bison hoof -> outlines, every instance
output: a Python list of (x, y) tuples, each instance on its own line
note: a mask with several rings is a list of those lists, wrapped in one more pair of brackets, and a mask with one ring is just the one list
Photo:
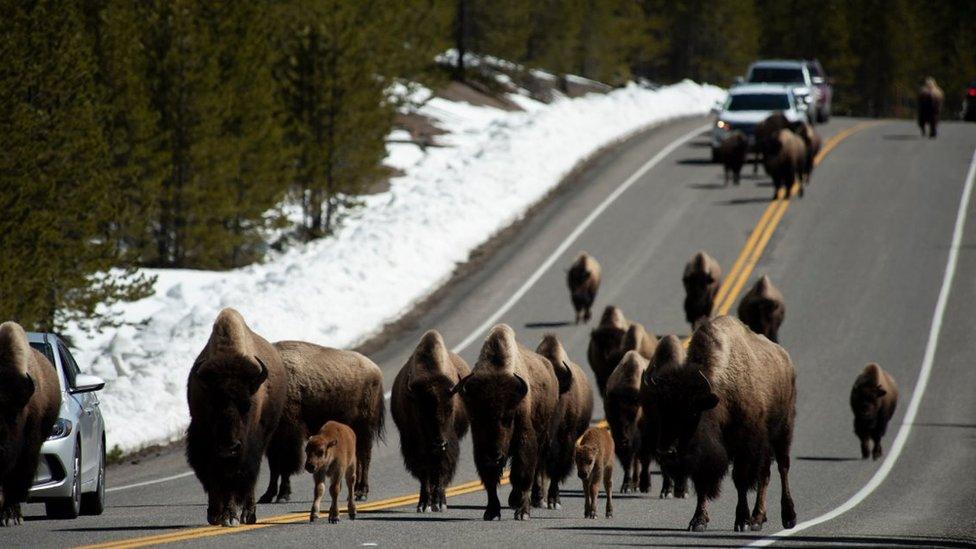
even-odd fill
[(591, 519), (596, 519), (596, 515), (595, 511), (591, 511), (586, 513), (585, 512), (584, 518)]
[(547, 508), (553, 510), (557, 510), (561, 509), (561, 504), (557, 502), (553, 502), (551, 501), (547, 503)]
[(329, 519), (329, 523), (334, 524), (340, 523), (340, 519), (338, 515), (339, 514), (333, 515), (330, 514)]
[(364, 490), (362, 491), (356, 491), (355, 496), (355, 500), (358, 501), (363, 501), (367, 500), (368, 496), (368, 491)]
[(786, 529), (792, 529), (796, 524), (796, 516), (794, 511), (789, 513), (784, 513), (782, 521), (783, 527)]
[(754, 521), (756, 520), (749, 522), (749, 527), (751, 531), (761, 531), (763, 527), (763, 521)]
[(317, 521), (318, 519), (318, 513), (314, 511), (310, 513), (309, 518), (309, 522), (313, 523)]
[(483, 520), (490, 521), (501, 518), (501, 512), (500, 507), (490, 507), (485, 510), (483, 517)]
[(267, 492), (261, 496), (257, 502), (257, 503), (262, 504), (268, 504), (274, 502), (275, 494), (273, 493)]
[(528, 510), (523, 509), (519, 509), (514, 512), (514, 519), (518, 521), (530, 520), (530, 514)]
[(429, 511), (430, 510), (430, 506), (425, 504), (419, 504), (417, 507), (417, 512), (421, 513), (425, 513)]
[(256, 514), (255, 510), (251, 509), (252, 510), (246, 510), (242, 512), (240, 519), (241, 524), (256, 524)]
[(734, 525), (734, 531), (737, 532), (744, 532), (746, 529), (747, 522), (745, 521), (739, 521), (737, 520)]
[(691, 521), (688, 528), (689, 531), (700, 532), (705, 531), (707, 526), (707, 519), (700, 517), (694, 517)]

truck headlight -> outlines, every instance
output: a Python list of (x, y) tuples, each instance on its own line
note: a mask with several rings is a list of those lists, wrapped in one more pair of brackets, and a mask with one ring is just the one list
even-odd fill
[(71, 421), (60, 417), (53, 426), (51, 432), (46, 440), (55, 440), (67, 437), (71, 434), (73, 425)]
[(732, 128), (730, 124), (724, 121), (720, 120), (716, 122), (716, 127), (723, 130), (727, 131), (731, 131)]

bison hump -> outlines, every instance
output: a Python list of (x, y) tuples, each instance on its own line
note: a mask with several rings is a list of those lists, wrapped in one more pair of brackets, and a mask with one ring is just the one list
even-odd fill
[(25, 330), (13, 320), (0, 324), (0, 370), (11, 369), (23, 375), (27, 375), (30, 353), (30, 349)]
[(513, 329), (506, 324), (499, 324), (492, 328), (485, 340), (479, 356), (479, 363), (487, 363), (505, 370), (514, 369), (515, 362), (519, 360), (519, 349)]

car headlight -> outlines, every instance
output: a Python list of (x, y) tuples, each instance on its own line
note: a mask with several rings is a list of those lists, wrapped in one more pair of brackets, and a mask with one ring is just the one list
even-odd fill
[(732, 128), (730, 124), (724, 121), (720, 120), (716, 122), (716, 127), (723, 130), (727, 131), (731, 131)]
[(47, 439), (48, 440), (55, 440), (67, 437), (71, 434), (73, 425), (71, 421), (60, 417), (55, 423)]

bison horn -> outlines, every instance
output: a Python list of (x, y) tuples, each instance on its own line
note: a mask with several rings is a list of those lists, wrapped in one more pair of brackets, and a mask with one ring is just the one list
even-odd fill
[(712, 392), (712, 387), (710, 382), (706, 376), (705, 375), (703, 371), (699, 370), (698, 372), (702, 378), (705, 382), (709, 390), (709, 392)]
[(561, 368), (556, 366), (555, 371), (559, 388), (559, 393), (562, 394), (566, 393), (571, 388), (573, 381), (573, 376), (572, 371), (568, 363), (562, 360)]
[(527, 394), (529, 389), (529, 385), (523, 377), (516, 373), (515, 372), (514, 376), (519, 383), (520, 386), (519, 391), (521, 397), (523, 397)]
[(472, 373), (459, 380), (458, 383), (453, 386), (449, 391), (449, 395), (453, 395), (459, 393), (459, 392), (463, 393), (466, 384), (473, 374)]
[(268, 369), (266, 365), (259, 356), (254, 357), (258, 365), (259, 369), (252, 381), (251, 385), (252, 393), (257, 391), (260, 386), (268, 377)]

